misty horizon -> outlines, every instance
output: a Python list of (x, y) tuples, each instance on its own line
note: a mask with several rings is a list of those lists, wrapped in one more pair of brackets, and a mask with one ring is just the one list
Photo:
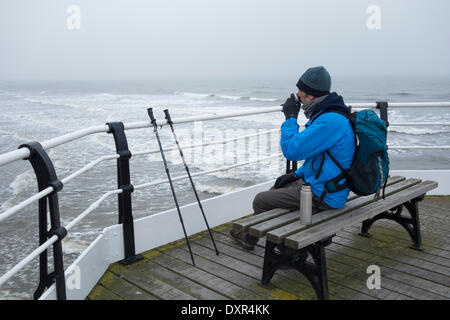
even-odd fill
[[(450, 22), (446, 15), (450, 10), (450, 2), (443, 0), (428, 2), (414, 0), (393, 2), (388, 0), (368, 1), (345, 0), (341, 1), (321, 0), (312, 2), (288, 0), (276, 1), (209, 1), (203, 0), (108, 1), (64, 0), (55, 2), (24, 0), (3, 0), (0, 4), (0, 81), (116, 81), (170, 79), (297, 78), (310, 66), (324, 65), (333, 77), (366, 76), (450, 76), (449, 50)], [(379, 29), (370, 29), (369, 24), (374, 15), (369, 9), (373, 4), (379, 8)], [(75, 14), (69, 8), (74, 5), (79, 9), (79, 26), (69, 29)]]

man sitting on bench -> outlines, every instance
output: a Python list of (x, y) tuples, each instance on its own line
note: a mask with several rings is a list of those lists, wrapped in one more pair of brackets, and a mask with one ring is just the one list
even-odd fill
[[(334, 112), (326, 113), (311, 124), (313, 120), (326, 110), (332, 109), (344, 113), (349, 113), (349, 109), (344, 103), (343, 98), (334, 92), (330, 93), (331, 85), (331, 78), (327, 70), (323, 66), (308, 69), (301, 77), (297, 84), (298, 90), (297, 96), (302, 103), (297, 102), (293, 93), (283, 105), (283, 112), (286, 118), (281, 127), (281, 148), (286, 159), (293, 161), (305, 160), (302, 166), (297, 170), (278, 177), (274, 185), (270, 190), (257, 194), (253, 202), (254, 215), (276, 208), (281, 208), (298, 211), (300, 203), (300, 192), (304, 182), (309, 183), (313, 192), (312, 207), (313, 213), (323, 210), (344, 207), (350, 190), (344, 185), (345, 178), (337, 181), (337, 192), (324, 192), (326, 183), (334, 179), (342, 173), (326, 153), (328, 150), (345, 170), (351, 167), (355, 150), (355, 139), (353, 130), (349, 121), (345, 116)], [(259, 239), (244, 231), (236, 234), (231, 230), (229, 235), (247, 249), (252, 250)], [(297, 121), (300, 105), (308, 121), (303, 131), (299, 132)]]

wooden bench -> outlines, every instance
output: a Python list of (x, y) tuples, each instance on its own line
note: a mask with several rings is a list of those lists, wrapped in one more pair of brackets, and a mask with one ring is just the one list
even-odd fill
[[(388, 219), (399, 223), (409, 234), (413, 242), (412, 249), (422, 250), (422, 246), (419, 219), (418, 202), (422, 200), (427, 192), (437, 187), (437, 182), (431, 181), (424, 181), (396, 176), (388, 179), (385, 192), (385, 199), (375, 200), (373, 195), (362, 197), (350, 193), (347, 203), (343, 208), (318, 212), (312, 216), (312, 224), (307, 226), (300, 223), (298, 210), (291, 212), (285, 209), (275, 209), (234, 222), (233, 226), (234, 232), (247, 231), (253, 236), (266, 237), (264, 263), (262, 277), (262, 284), (268, 284), (276, 271), (283, 266), (288, 266), (296, 269), (308, 279), (317, 294), (318, 299), (329, 299), (325, 251), (325, 247), (331, 243), (333, 237), (338, 231), (355, 223), (362, 222), (362, 227), (360, 235), (370, 237), (369, 230), (373, 223), (381, 219)], [(409, 216), (402, 215), (403, 207), (409, 212)]]

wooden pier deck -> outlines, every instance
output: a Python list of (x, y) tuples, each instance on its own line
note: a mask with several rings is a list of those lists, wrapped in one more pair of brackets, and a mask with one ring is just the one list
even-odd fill
[[(247, 251), (227, 236), (231, 223), (214, 228), (213, 233), (220, 255), (216, 255), (207, 231), (190, 237), (196, 265), (192, 266), (188, 250), (184, 239), (144, 253), (144, 260), (129, 266), (124, 266), (118, 263), (112, 264), (86, 299), (116, 300), (139, 299), (189, 300), (208, 299), (266, 300), (271, 299), (316, 299), (316, 295), (306, 278), (293, 269), (278, 270), (267, 287), (260, 284), (262, 272), (265, 238), (261, 239), (254, 251)], [(424, 252), (415, 251), (409, 248), (411, 241), (405, 230), (398, 224), (385, 220), (377, 221), (370, 230), (372, 238), (359, 237), (360, 223), (339, 232), (333, 239), (333, 243), (326, 248), (326, 252), (330, 299), (363, 300), (380, 299), (385, 300), (450, 300), (450, 197), (438, 196), (428, 196), (419, 205)], [(381, 289), (368, 289), (366, 282), (369, 276), (366, 269), (371, 265), (378, 265), (381, 271)]]

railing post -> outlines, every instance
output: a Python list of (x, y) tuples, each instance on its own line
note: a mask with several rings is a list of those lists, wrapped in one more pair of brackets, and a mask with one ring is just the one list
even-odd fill
[[(58, 179), (52, 162), (39, 142), (31, 142), (19, 146), (19, 149), (24, 147), (29, 149), (30, 153), (30, 157), (23, 159), (30, 161), (36, 175), (38, 184), (39, 192), (51, 186), (54, 191), (47, 196), (39, 200), (39, 245), (41, 245), (54, 235), (58, 235), (58, 241), (53, 244), (54, 271), (48, 274), (48, 269), (47, 250), (41, 253), (39, 258), (40, 270), (40, 278), (38, 287), (33, 296), (35, 300), (39, 299), (43, 292), (55, 282), (57, 299), (60, 300), (66, 300), (66, 293), (62, 245), (61, 241), (67, 235), (67, 231), (60, 223), (59, 203), (57, 194), (63, 187), (62, 182)], [(47, 230), (47, 202), (48, 200), (51, 224), (51, 229)]]
[(134, 188), (130, 181), (130, 175), (129, 160), (131, 157), (131, 153), (128, 148), (127, 140), (122, 122), (111, 122), (107, 124), (109, 128), (108, 133), (112, 133), (115, 141), (117, 154), (119, 154), (119, 158), (117, 160), (117, 176), (118, 188), (123, 190), (122, 194), (118, 194), (118, 202), (119, 216), (118, 223), (123, 225), (124, 251), (124, 258), (120, 263), (127, 265), (143, 259), (142, 255), (136, 255), (135, 251), (134, 222), (132, 212), (132, 203), (131, 194), (134, 190)]
[(384, 101), (377, 101), (376, 104), (377, 104), (376, 108), (380, 110), (380, 118), (386, 122), (386, 126), (389, 126), (388, 115), (388, 102)]
[(286, 173), (288, 173), (296, 171), (297, 169), (298, 162), (296, 161), (294, 161), (286, 160)]

